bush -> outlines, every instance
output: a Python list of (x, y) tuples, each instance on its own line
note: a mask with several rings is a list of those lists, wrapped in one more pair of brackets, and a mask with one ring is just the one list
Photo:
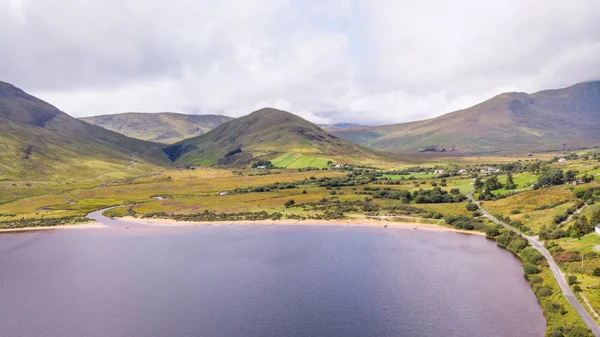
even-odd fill
[(500, 235), (500, 233), (499, 229), (495, 226), (491, 226), (486, 229), (485, 234), (490, 237), (495, 237), (499, 235)]
[(540, 271), (536, 265), (529, 263), (527, 263), (524, 268), (525, 273), (528, 275), (538, 274)]
[(521, 212), (521, 211), (517, 209), (514, 209), (510, 211), (510, 214), (520, 214)]
[(532, 247), (526, 247), (528, 248), (524, 248), (521, 252), (521, 256), (527, 261), (533, 264), (537, 264), (541, 261), (543, 260), (543, 256), (539, 251)]
[(532, 276), (529, 280), (531, 284), (538, 284), (543, 282), (543, 280), (540, 276), (534, 275), (536, 276)]
[(478, 206), (474, 203), (473, 202), (469, 202), (468, 204), (467, 202), (466, 209), (469, 211), (473, 212), (478, 210)]
[(573, 288), (574, 291), (577, 292), (581, 292), (582, 289), (581, 288), (579, 285), (574, 285)]
[[(537, 290), (536, 294), (541, 297), (548, 297), (552, 295), (553, 293), (552, 289), (551, 288), (546, 286), (542, 286)], [(536, 268), (537, 270), (537, 267)]]
[(573, 285), (577, 283), (577, 277), (573, 275), (569, 275), (571, 276), (568, 276), (567, 281), (569, 285)]
[(514, 252), (519, 253), (520, 251), (528, 246), (528, 241), (525, 239), (520, 237), (516, 239), (512, 241), (511, 241), (507, 247), (510, 250)]
[(600, 276), (600, 268), (595, 268), (593, 271), (593, 276)]
[(292, 206), (295, 205), (295, 201), (291, 199), (287, 201), (286, 200), (285, 207), (288, 208)]

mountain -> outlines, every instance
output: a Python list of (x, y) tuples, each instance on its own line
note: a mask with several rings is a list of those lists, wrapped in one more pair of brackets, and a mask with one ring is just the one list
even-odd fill
[[(304, 157), (301, 161), (306, 166), (311, 166), (311, 160), (319, 159), (320, 164), (325, 158), (334, 161), (352, 163), (372, 163), (392, 159), (388, 156), (341, 139), (325, 131), (316, 125), (288, 112), (270, 108), (264, 108), (248, 115), (225, 123), (203, 135), (179, 142), (165, 149), (169, 156), (176, 164), (223, 165), (243, 166), (257, 159), (274, 159), (280, 156), (294, 157), (294, 162)], [(285, 167), (297, 167), (295, 166), (281, 165)]]
[(94, 178), (108, 173), (147, 172), (169, 164), (168, 159), (161, 150), (162, 145), (130, 138), (84, 122), (70, 116), (51, 105), (5, 82), (0, 82), (0, 159), (0, 179), (30, 180), (35, 179), (64, 181), (69, 178)]
[(330, 132), (351, 128), (368, 127), (365, 125), (349, 123), (337, 123), (335, 124), (319, 124), (318, 126), (322, 128), (324, 130)]
[(600, 145), (600, 81), (580, 83), (563, 89), (545, 90), (531, 94), (511, 92), (501, 94), (472, 107), (423, 121), (374, 127), (360, 127), (334, 131), (334, 133), (344, 139), (380, 150), (398, 153), (407, 153), (419, 151), (445, 151), (470, 152), (527, 151), (573, 149)]
[(184, 139), (189, 138), (203, 134), (228, 121), (232, 120), (231, 117), (216, 115), (192, 115), (166, 112), (164, 113), (135, 113), (131, 112), (118, 114), (87, 117), (81, 119), (87, 122), (124, 135), (135, 138), (144, 140), (171, 144)]

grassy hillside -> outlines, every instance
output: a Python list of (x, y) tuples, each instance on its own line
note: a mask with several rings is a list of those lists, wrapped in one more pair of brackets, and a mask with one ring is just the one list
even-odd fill
[(563, 89), (541, 91), (533, 94), (517, 93), (505, 93), (470, 108), (450, 113), (436, 118), (415, 122), (383, 126), (355, 128), (334, 131), (339, 137), (380, 150), (401, 153), (414, 152), (427, 149), (438, 151), (477, 152), (516, 151), (529, 151), (559, 149), (572, 149), (600, 145), (600, 81), (579, 84)]
[(64, 181), (78, 179), (89, 179), (113, 172), (129, 172), (136, 174), (152, 171), (169, 164), (167, 158), (161, 151), (161, 145), (130, 138), (84, 122), (69, 116), (55, 107), (7, 83), (0, 82), (0, 166), (0, 181), (21, 180)]
[(299, 158), (303, 156), (307, 158), (301, 161), (305, 167), (316, 161), (321, 166), (324, 158), (336, 162), (371, 164), (394, 161), (392, 157), (362, 147), (341, 139), (325, 131), (319, 127), (297, 116), (280, 110), (265, 108), (235, 120), (230, 121), (203, 135), (174, 144), (165, 150), (176, 164), (218, 165), (243, 166), (259, 158), (264, 159), (274, 159), (285, 154), (293, 154)]
[(216, 115), (193, 115), (165, 112), (167, 113), (127, 113), (86, 117), (81, 119), (87, 122), (118, 133), (131, 137), (144, 140), (171, 144), (184, 139), (194, 137), (203, 134), (228, 121), (232, 120), (231, 117)]

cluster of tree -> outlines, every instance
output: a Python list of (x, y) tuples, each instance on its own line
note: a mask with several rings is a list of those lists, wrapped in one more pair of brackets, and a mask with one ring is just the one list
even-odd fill
[(145, 213), (141, 218), (160, 218), (173, 219), (177, 221), (189, 221), (193, 222), (216, 221), (244, 221), (267, 220), (278, 220), (282, 218), (283, 214), (279, 212), (269, 213), (265, 211), (253, 212), (223, 213), (218, 213), (206, 210), (202, 213), (184, 214), (179, 214), (160, 212), (155, 212)]
[(506, 230), (496, 237), (496, 240), (498, 244), (515, 253), (515, 254), (519, 254), (523, 249), (527, 248), (529, 244), (527, 240), (520, 235), (510, 230)]
[(444, 221), (448, 224), (458, 229), (469, 230), (473, 230), (475, 229), (480, 230), (484, 230), (487, 228), (481, 222), (471, 217), (463, 215), (448, 215), (444, 217)]
[(15, 217), (16, 215), (17, 214), (9, 213), (4, 213), (0, 212), (0, 217)]
[(453, 194), (445, 190), (443, 190), (439, 187), (435, 187), (430, 190), (425, 190), (421, 189), (416, 191), (413, 191), (412, 195), (412, 199), (417, 203), (450, 203), (461, 202), (467, 199), (463, 194)]
[(63, 216), (65, 217), (47, 218), (23, 218), (10, 220), (0, 221), (0, 229), (11, 229), (31, 227), (51, 227), (61, 225), (83, 223), (91, 221), (85, 217), (79, 216)]
[(305, 181), (299, 181), (295, 182), (277, 182), (270, 184), (253, 187), (253, 186), (242, 188), (236, 188), (229, 193), (231, 194), (237, 194), (254, 193), (269, 192), (278, 190), (293, 189), (297, 188), (302, 185), (306, 183)]
[(350, 172), (346, 176), (339, 178), (333, 178), (325, 177), (321, 178), (316, 181), (316, 185), (320, 187), (333, 188), (347, 186), (357, 186), (366, 184), (377, 181), (377, 176), (378, 174), (376, 170), (355, 170)]
[(598, 187), (589, 187), (591, 188), (581, 189), (575, 189), (574, 193), (576, 197), (582, 199), (586, 204), (590, 205), (595, 203), (600, 200), (600, 188)]
[[(564, 171), (561, 169), (550, 168), (552, 169), (545, 169), (542, 173), (538, 178), (537, 184), (534, 185), (534, 189), (539, 188), (554, 186), (572, 182), (577, 179), (578, 171), (576, 170), (570, 170)], [(588, 174), (584, 174), (581, 178), (584, 183), (588, 183), (594, 180), (594, 177)]]
[(575, 220), (575, 221), (568, 229), (568, 233), (571, 237), (580, 238), (585, 235), (594, 231), (595, 227), (600, 224), (600, 211), (595, 211), (592, 215), (592, 217), (588, 220), (586, 216), (581, 216)]
[(268, 169), (271, 169), (275, 168), (271, 161), (267, 160), (261, 160), (257, 161), (252, 164), (252, 168), (264, 167)]

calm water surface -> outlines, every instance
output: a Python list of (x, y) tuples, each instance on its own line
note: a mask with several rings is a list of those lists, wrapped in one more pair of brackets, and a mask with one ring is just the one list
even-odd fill
[(130, 227), (122, 225), (103, 229), (59, 230), (0, 235), (0, 336), (391, 336), (544, 336), (545, 322), (536, 299), (525, 280), (520, 263), (511, 254), (496, 247), (495, 243), (478, 236), (399, 229), (304, 226), (276, 226)]

